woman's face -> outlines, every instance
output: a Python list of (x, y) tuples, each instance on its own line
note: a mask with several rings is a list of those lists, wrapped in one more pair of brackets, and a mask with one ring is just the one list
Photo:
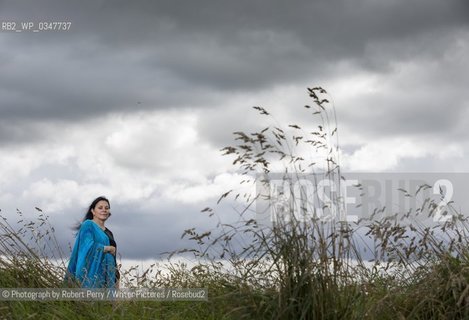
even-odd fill
[(108, 202), (104, 200), (100, 200), (96, 205), (95, 208), (91, 210), (92, 213), (94, 218), (99, 220), (106, 221), (109, 216), (110, 212), (110, 208)]

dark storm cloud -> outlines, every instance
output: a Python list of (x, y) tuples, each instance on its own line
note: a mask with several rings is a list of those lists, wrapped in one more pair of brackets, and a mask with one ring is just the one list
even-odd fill
[[(306, 79), (325, 77), (334, 73), (337, 61), (351, 61), (364, 68), (385, 68), (389, 61), (399, 59), (413, 59), (412, 52), (416, 47), (393, 47), (390, 59), (384, 61), (366, 51), (371, 44), (406, 39), (418, 39), (422, 35), (444, 33), (467, 24), (468, 5), (462, 1), (401, 1), (387, 2), (364, 0), (352, 3), (348, 1), (205, 1), (189, 2), (167, 1), (85, 1), (75, 2), (39, 1), (22, 2), (2, 1), (0, 7), (2, 20), (12, 19), (18, 21), (65, 20), (73, 23), (71, 32), (35, 34), (31, 33), (13, 34), (4, 32), (0, 34), (2, 69), (0, 88), (2, 118), (35, 118), (78, 119), (112, 111), (173, 107), (180, 105), (204, 105), (216, 103), (206, 97), (215, 92), (249, 91), (289, 82), (300, 82)], [(439, 43), (435, 41), (430, 47), (437, 47)]]
[(436, 90), (432, 93), (432, 86), (425, 86), (419, 88), (413, 87), (408, 89), (417, 91), (421, 88), (427, 92), (413, 93), (399, 92), (364, 95), (349, 102), (349, 107), (356, 112), (342, 108), (339, 113), (339, 128), (342, 121), (349, 125), (353, 123), (353, 130), (367, 136), (389, 136), (434, 135), (444, 138), (457, 133), (461, 124), (466, 122), (468, 104), (460, 100), (469, 98), (469, 95), (464, 92), (463, 83), (467, 83), (467, 78), (459, 87), (460, 93), (456, 95), (446, 94), (442, 95)]

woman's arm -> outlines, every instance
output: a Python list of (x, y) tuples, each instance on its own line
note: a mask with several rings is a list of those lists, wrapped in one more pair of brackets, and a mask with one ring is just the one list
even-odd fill
[(106, 253), (110, 253), (115, 256), (116, 252), (116, 247), (112, 246), (104, 246), (104, 252)]
[(100, 272), (105, 245), (98, 243), (95, 238), (95, 230), (92, 224), (94, 222), (85, 221), (82, 225), (79, 232), (78, 239), (79, 243), (78, 248), (79, 249), (78, 254), (77, 261), (76, 276), (81, 283), (83, 287), (95, 287), (97, 279), (100, 275), (101, 271)]

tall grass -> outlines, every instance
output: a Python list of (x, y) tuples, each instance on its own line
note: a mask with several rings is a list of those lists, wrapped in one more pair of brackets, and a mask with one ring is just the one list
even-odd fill
[[(49, 216), (43, 213), (41, 209), (36, 208), (36, 217), (27, 220), (21, 211), (17, 211), (18, 220), (10, 221), (4, 215), (0, 213), (0, 288), (58, 288), (69, 287), (63, 281), (69, 256), (62, 251), (55, 237), (55, 230), (49, 222)], [(220, 319), (224, 317), (227, 304), (214, 301), (202, 302), (178, 301), (174, 302), (128, 301), (111, 302), (107, 301), (75, 301), (0, 301), (0, 319), (144, 319)], [(129, 288), (158, 287), (210, 287), (212, 293), (221, 292), (224, 288), (218, 285), (218, 280), (215, 276), (205, 272), (200, 268), (191, 270), (181, 263), (168, 263), (155, 270), (156, 264), (141, 272), (139, 266), (134, 266), (122, 272), (121, 277), (121, 286)]]
[[(0, 277), (0, 286), (9, 287), (13, 283), (18, 287), (29, 287), (33, 288), (48, 287), (60, 287), (64, 266), (63, 253), (54, 235), (54, 228), (50, 225), (48, 216), (43, 213), (41, 209), (36, 208), (36, 217), (33, 219), (26, 219), (21, 211), (17, 210), (18, 220), (12, 225), (5, 216), (0, 215), (0, 269), (2, 273), (2, 277)], [(59, 264), (53, 262), (59, 262)]]
[[(313, 105), (305, 105), (305, 110), (316, 124), (315, 129), (308, 131), (295, 124), (289, 124), (286, 128), (277, 122), (255, 133), (234, 132), (236, 144), (223, 149), (224, 154), (235, 157), (233, 163), (247, 177), (242, 183), (249, 183), (256, 190), (254, 194), (231, 190), (223, 194), (219, 201), (228, 199), (243, 203), (243, 208), (234, 213), (238, 215), (236, 223), (222, 224), (215, 230), (186, 230), (183, 235), (195, 241), (197, 245), (187, 251), (193, 252), (203, 266), (228, 281), (232, 291), (228, 297), (238, 304), (232, 311), (239, 317), (262, 319), (393, 319), (397, 317), (418, 319), (439, 318), (463, 318), (467, 316), (468, 282), (467, 219), (450, 207), (452, 219), (443, 223), (430, 226), (423, 223), (423, 216), (435, 217), (438, 206), (434, 200), (426, 199), (418, 210), (393, 214), (384, 208), (376, 208), (372, 214), (357, 221), (347, 221), (344, 198), (340, 188), (344, 179), (341, 175), (339, 142), (335, 110), (324, 88), (317, 87), (307, 89)], [(303, 195), (298, 199), (292, 199), (295, 181), (304, 176), (309, 177), (314, 185), (315, 194)], [(318, 199), (321, 188), (316, 178), (324, 179), (337, 188), (325, 190), (330, 201), (320, 209), (307, 204)], [(272, 189), (272, 173), (281, 174), (284, 188), (279, 195), (290, 199), (279, 206), (278, 197), (273, 200), (268, 191)], [(268, 203), (267, 208), (271, 213), (272, 225), (260, 223), (258, 203)], [(275, 120), (267, 109), (256, 106), (256, 110), (263, 116)], [(205, 208), (203, 212), (216, 217), (215, 209)], [(364, 248), (373, 254), (372, 259), (365, 259)], [(429, 186), (422, 185), (413, 196)], [(220, 261), (229, 262), (229, 267), (222, 265)]]

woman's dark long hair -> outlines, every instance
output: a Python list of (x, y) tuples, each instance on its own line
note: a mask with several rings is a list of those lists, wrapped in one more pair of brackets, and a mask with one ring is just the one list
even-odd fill
[[(99, 201), (106, 201), (110, 208), (110, 203), (108, 199), (106, 197), (102, 196), (101, 196), (97, 198), (93, 200), (93, 201), (90, 205), (82, 221), (77, 224), (74, 228), (75, 230), (79, 230), (80, 227), (83, 222), (87, 220), (91, 220), (93, 219), (93, 215), (91, 210), (95, 208)], [(109, 213), (109, 217), (111, 214), (112, 213)]]

